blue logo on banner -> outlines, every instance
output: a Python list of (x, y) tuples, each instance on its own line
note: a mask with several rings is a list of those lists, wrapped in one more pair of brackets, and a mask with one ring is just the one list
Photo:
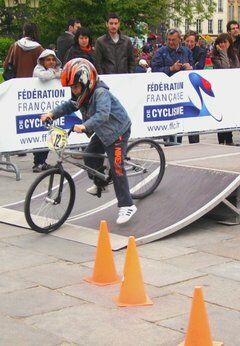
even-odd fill
[(209, 116), (213, 117), (216, 121), (220, 122), (222, 119), (222, 115), (218, 118), (211, 114), (207, 108), (204, 101), (202, 96), (201, 91), (205, 92), (208, 96), (215, 97), (210, 82), (196, 73), (190, 73), (189, 78), (193, 86), (199, 97), (201, 104), (201, 108), (197, 108), (189, 98), (190, 102), (184, 102), (175, 104), (163, 105), (148, 106), (144, 106), (144, 122), (155, 121), (162, 121), (173, 120), (181, 118), (185, 118), (203, 116)]
[[(46, 127), (45, 127), (40, 119), (41, 114), (35, 114), (33, 115), (20, 115), (16, 116), (16, 130), (17, 134), (29, 133), (34, 132), (38, 132), (47, 131)], [(77, 117), (75, 113), (71, 113), (73, 114), (67, 115), (58, 119), (54, 120), (54, 125), (59, 126), (64, 129), (70, 129), (73, 125), (82, 123), (82, 120), (78, 117)]]

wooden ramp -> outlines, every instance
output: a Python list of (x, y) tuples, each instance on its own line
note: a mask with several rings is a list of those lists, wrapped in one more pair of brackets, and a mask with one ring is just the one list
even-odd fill
[[(127, 245), (128, 236), (133, 235), (138, 243), (145, 243), (160, 239), (177, 231), (190, 224), (209, 212), (222, 202), (229, 204), (227, 197), (239, 190), (240, 180), (240, 161), (240, 149), (210, 145), (183, 145), (178, 147), (168, 148), (165, 151), (168, 163), (164, 177), (158, 189), (150, 196), (143, 200), (136, 201), (138, 211), (127, 225), (116, 225), (117, 208), (113, 193), (106, 194), (100, 199), (88, 195), (84, 192), (89, 184), (87, 177), (76, 177), (77, 199), (73, 211), (67, 223), (59, 230), (52, 233), (51, 235), (96, 246), (100, 220), (107, 220), (111, 234), (112, 244), (114, 251)], [(27, 227), (22, 212), (24, 205), (20, 204), (0, 209), (0, 218), (1, 222)], [(236, 213), (240, 212), (236, 206), (232, 206)]]

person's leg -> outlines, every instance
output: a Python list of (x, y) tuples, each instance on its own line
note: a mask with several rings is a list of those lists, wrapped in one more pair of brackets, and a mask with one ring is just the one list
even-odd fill
[(40, 172), (44, 170), (51, 168), (51, 166), (46, 163), (46, 160), (48, 156), (49, 151), (44, 151), (40, 152), (37, 152), (33, 153), (34, 157), (34, 161), (33, 172)]
[(225, 132), (225, 140), (227, 145), (232, 145), (233, 143), (233, 138), (232, 131), (229, 131)]
[(169, 136), (169, 142), (172, 143), (176, 141), (178, 142), (176, 143), (182, 143), (182, 136), (177, 137), (175, 136), (171, 136), (173, 135)]
[(118, 217), (116, 221), (117, 224), (123, 224), (129, 221), (136, 212), (137, 208), (133, 203), (129, 189), (129, 185), (124, 165), (124, 159), (126, 154), (127, 146), (128, 139), (130, 135), (130, 128), (126, 133), (119, 137), (117, 141), (110, 146), (106, 147), (105, 149), (108, 155), (113, 181), (116, 196), (118, 201), (119, 213)]
[(218, 132), (217, 135), (218, 139), (218, 143), (220, 144), (224, 144), (224, 136), (222, 132)]
[(118, 202), (118, 207), (132, 206), (133, 204), (129, 189), (128, 181), (124, 165), (124, 159), (126, 152), (127, 147), (128, 139), (130, 135), (130, 129), (126, 133), (119, 137), (117, 141), (111, 145), (105, 148), (108, 155), (113, 181), (115, 192)]
[[(104, 154), (105, 152), (104, 146), (103, 145), (99, 138), (98, 139), (97, 135), (94, 135), (91, 139), (84, 152), (89, 153), (93, 153)], [(103, 165), (104, 159), (91, 157), (84, 157), (84, 164), (96, 170), (100, 169)], [(93, 176), (90, 174), (88, 174), (89, 178), (93, 180)]]
[(199, 143), (199, 135), (190, 135), (188, 136), (189, 142), (190, 144), (197, 143)]

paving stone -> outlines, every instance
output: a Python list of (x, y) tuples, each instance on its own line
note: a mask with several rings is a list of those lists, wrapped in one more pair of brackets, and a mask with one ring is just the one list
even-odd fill
[(30, 288), (26, 290), (20, 290), (10, 293), (4, 293), (0, 294), (0, 311), (12, 317), (25, 317), (37, 314), (41, 314), (45, 312), (57, 310), (67, 307), (75, 305), (83, 304), (84, 302), (79, 299), (76, 299), (51, 290), (46, 288), (40, 287), (35, 288)]
[(14, 227), (10, 225), (5, 224), (0, 222), (0, 239), (5, 238), (18, 236), (26, 234), (30, 234), (33, 232), (30, 230), (18, 227)]
[(22, 279), (28, 280), (32, 282), (37, 283), (40, 285), (48, 287), (53, 289), (71, 285), (83, 282), (83, 277), (89, 275), (89, 269), (85, 267), (69, 262), (66, 263), (59, 260), (58, 262), (47, 264), (42, 265), (31, 268), (27, 268), (26, 270), (20, 270), (11, 274)]
[(221, 225), (217, 225), (216, 229), (213, 224), (208, 225), (208, 228), (203, 228), (199, 227), (194, 223), (183, 229), (179, 231), (173, 235), (161, 240), (162, 243), (166, 245), (176, 245), (186, 247), (190, 247), (194, 249), (197, 248), (201, 244), (202, 247), (213, 243), (214, 244), (221, 241), (233, 238), (233, 236), (220, 231)]
[(162, 262), (150, 260), (144, 258), (140, 258), (140, 261), (143, 274), (144, 282), (156, 286), (164, 286), (183, 281), (191, 279), (195, 277), (202, 276), (204, 274), (189, 270), (184, 270)]
[(10, 275), (12, 274), (6, 274), (2, 273), (0, 276), (0, 293), (8, 292), (12, 292), (14, 291), (23, 289), (36, 286), (32, 281), (29, 281), (18, 278), (14, 278)]
[(19, 248), (15, 246), (9, 246), (2, 248), (0, 254), (0, 261), (1, 265), (0, 268), (0, 272), (5, 272), (13, 270), (17, 270), (22, 268), (26, 268), (40, 264), (44, 263), (48, 263), (56, 261), (56, 259), (55, 258), (31, 251), (24, 249)]
[(187, 281), (187, 282), (180, 283), (169, 288), (171, 291), (177, 293), (192, 297), (194, 291), (194, 287), (199, 286), (203, 286), (203, 292), (206, 303), (207, 302), (231, 309), (236, 310), (240, 310), (240, 295), (239, 282), (211, 275), (206, 275), (208, 276), (201, 277)]
[(33, 233), (33, 234), (23, 236), (14, 238), (14, 237), (9, 238), (4, 240), (10, 244), (16, 245), (25, 249), (29, 249), (55, 257), (59, 259), (70, 261), (77, 263), (93, 260), (95, 256), (96, 249), (95, 247), (71, 241), (67, 241), (63, 239), (51, 236), (52, 235), (42, 235)]
[(180, 342), (183, 337), (181, 333), (146, 322), (127, 315), (124, 308), (119, 308), (114, 310), (110, 310), (91, 304), (85, 304), (78, 307), (74, 307), (55, 312), (28, 318), (26, 322), (45, 330), (51, 330), (54, 334), (72, 341), (80, 345), (117, 345), (146, 345), (150, 344), (154, 346), (159, 345), (164, 346), (177, 345), (178, 340)]
[[(101, 286), (98, 286), (84, 282), (82, 284), (69, 286), (62, 288), (57, 291), (62, 292), (71, 296), (79, 298), (85, 301), (94, 303), (101, 306), (106, 307), (115, 308), (116, 304), (113, 298), (119, 296), (120, 292), (121, 284)], [(169, 293), (167, 289), (158, 288), (151, 285), (144, 285), (145, 291), (148, 296), (152, 299)], [(98, 298), (101, 297), (101, 299)]]
[[(171, 265), (161, 262), (163, 261), (158, 261), (150, 259), (139, 257), (140, 266), (142, 271), (143, 277), (143, 281), (148, 284), (155, 286), (164, 286), (168, 285), (200, 276), (203, 276), (204, 274), (195, 271), (180, 269)], [(115, 256), (115, 263), (118, 273), (124, 272), (123, 271), (125, 260), (125, 253), (120, 254)], [(85, 262), (84, 265), (90, 267), (94, 267), (94, 261), (89, 262)]]
[[(210, 329), (213, 341), (219, 341), (223, 342), (227, 346), (239, 346), (239, 330), (240, 312), (231, 310), (205, 303)], [(164, 326), (177, 331), (186, 332), (188, 325), (190, 314), (190, 308), (186, 314), (173, 318), (163, 320), (157, 323), (159, 325)]]
[(226, 258), (209, 254), (201, 252), (197, 252), (195, 253), (177, 257), (175, 258), (166, 260), (165, 262), (174, 266), (179, 267), (185, 270), (196, 270), (203, 269), (200, 271), (205, 272), (204, 268), (210, 267), (208, 266), (224, 263), (227, 261)]
[(175, 316), (180, 316), (185, 313), (186, 309), (190, 309), (191, 302), (190, 298), (175, 294), (168, 294), (170, 295), (165, 295), (161, 297), (155, 298), (151, 298), (153, 304), (150, 308), (142, 307), (133, 307), (125, 311), (128, 316), (133, 316), (142, 319), (146, 321), (155, 322), (171, 318)]
[(218, 265), (214, 265), (207, 268), (204, 268), (204, 272), (207, 273), (211, 273), (211, 274), (225, 278), (232, 279), (230, 280), (240, 281), (240, 263), (235, 261), (233, 263), (232, 261), (230, 262), (225, 263)]
[(240, 250), (239, 252), (240, 236), (236, 238), (219, 242), (215, 243), (207, 244), (204, 245), (200, 243), (196, 247), (200, 250), (202, 250), (209, 253), (228, 258), (238, 260), (240, 260)]
[(156, 242), (150, 243), (143, 246), (138, 246), (138, 252), (141, 257), (145, 257), (146, 258), (159, 260), (177, 257), (179, 256), (188, 254), (196, 252), (196, 250), (194, 249), (179, 246), (175, 245), (168, 246), (161, 242), (162, 241), (158, 241)]
[(21, 346), (25, 345), (30, 346), (42, 346), (42, 345), (46, 346), (61, 345), (67, 341), (63, 338), (55, 335), (50, 332), (48, 332), (41, 330), (36, 327), (32, 327), (8, 317), (4, 317), (0, 315), (1, 336), (0, 341), (0, 346), (8, 346), (12, 345), (17, 346)]

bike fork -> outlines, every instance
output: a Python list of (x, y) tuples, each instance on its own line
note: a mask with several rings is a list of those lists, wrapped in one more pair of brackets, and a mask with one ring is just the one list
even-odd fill
[(46, 199), (46, 201), (54, 205), (60, 204), (61, 200), (63, 188), (64, 180), (63, 168), (61, 166), (59, 170), (60, 172), (60, 180), (59, 185), (57, 188), (57, 196), (53, 199), (51, 198), (53, 189), (54, 177), (55, 173), (53, 172), (50, 177), (48, 188), (48, 193)]

